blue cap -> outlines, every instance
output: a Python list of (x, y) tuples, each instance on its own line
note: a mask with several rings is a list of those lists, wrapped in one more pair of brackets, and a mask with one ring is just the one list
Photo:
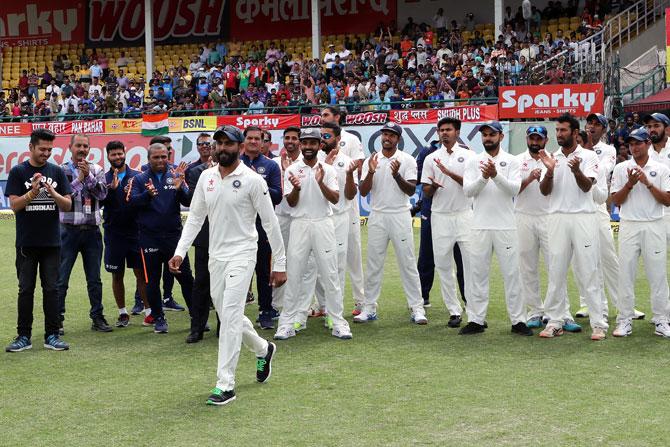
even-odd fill
[(638, 141), (645, 141), (650, 140), (650, 136), (646, 128), (642, 127), (632, 131), (625, 139), (626, 143), (630, 142), (629, 141), (629, 140), (634, 139)]
[(213, 139), (216, 140), (223, 135), (227, 136), (230, 140), (235, 142), (240, 143), (244, 142), (244, 136), (241, 130), (235, 126), (229, 125), (224, 125), (217, 128), (213, 135)]
[(668, 118), (665, 114), (661, 113), (654, 113), (650, 115), (647, 115), (643, 120), (645, 124), (649, 121), (652, 120), (659, 122), (665, 125), (666, 126), (670, 126), (670, 118)]
[(503, 133), (503, 128), (499, 121), (490, 121), (483, 124), (481, 124), (478, 130), (481, 132), (484, 128), (489, 128), (499, 133)]
[(381, 131), (387, 131), (392, 132), (399, 136), (402, 136), (402, 127), (398, 124), (392, 121), (389, 121), (382, 127)]
[(593, 120), (591, 119), (595, 119), (605, 128), (607, 128), (608, 124), (608, 122), (607, 118), (603, 115), (599, 113), (592, 113), (587, 116), (587, 122)]
[(547, 138), (548, 133), (547, 130), (544, 126), (532, 126), (528, 128), (526, 132), (527, 136), (534, 135), (538, 135), (542, 137), (543, 138)]

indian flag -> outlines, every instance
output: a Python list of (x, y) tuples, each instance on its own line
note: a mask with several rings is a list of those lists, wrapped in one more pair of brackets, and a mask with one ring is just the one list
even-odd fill
[(166, 134), (169, 132), (169, 126), (168, 113), (162, 113), (158, 114), (143, 114), (142, 119), (141, 132), (143, 136), (152, 136)]

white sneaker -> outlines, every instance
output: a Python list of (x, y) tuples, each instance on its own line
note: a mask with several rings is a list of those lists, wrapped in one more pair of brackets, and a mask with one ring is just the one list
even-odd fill
[(661, 336), (665, 338), (670, 338), (670, 325), (667, 321), (664, 321), (656, 323), (655, 328), (655, 334)]
[(634, 315), (633, 319), (638, 320), (642, 320), (644, 319), (646, 315), (642, 312), (636, 309), (634, 309)]
[(618, 322), (616, 327), (612, 334), (615, 337), (625, 337), (632, 334), (632, 324), (631, 320), (627, 319), (626, 320), (622, 320)]
[(577, 312), (575, 315), (575, 317), (580, 318), (587, 318), (589, 315), (588, 308), (586, 307), (581, 307)]
[(425, 312), (423, 308), (418, 308), (412, 313), (411, 318), (412, 322), (419, 325), (424, 325), (428, 324), (428, 321), (426, 317)]
[(295, 330), (292, 326), (288, 325), (284, 325), (279, 327), (274, 336), (275, 341), (276, 340), (285, 340), (295, 336), (296, 334)]
[(332, 336), (333, 336), (340, 339), (353, 339), (352, 334), (350, 328), (347, 326), (341, 325), (343, 326), (335, 326), (332, 331)]
[(360, 314), (355, 316), (352, 320), (356, 323), (363, 323), (371, 321), (377, 320), (377, 314), (373, 312), (374, 313), (370, 313), (364, 310)]

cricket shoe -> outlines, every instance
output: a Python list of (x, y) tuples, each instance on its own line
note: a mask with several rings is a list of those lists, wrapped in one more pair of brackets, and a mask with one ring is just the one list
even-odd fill
[(562, 329), (567, 332), (576, 333), (581, 332), (582, 330), (582, 326), (575, 322), (574, 320), (570, 319), (566, 319), (562, 325)]
[(296, 332), (292, 325), (284, 325), (279, 327), (275, 334), (273, 338), (276, 340), (286, 340), (292, 337), (296, 337)]
[(532, 336), (533, 334), (532, 330), (528, 327), (526, 323), (522, 322), (519, 322), (511, 326), (511, 332), (515, 334), (526, 336)]
[(451, 315), (447, 324), (448, 328), (459, 328), (462, 322), (462, 317), (459, 315)]
[(473, 322), (468, 322), (464, 327), (460, 329), (459, 334), (460, 335), (470, 335), (479, 333), (483, 333), (485, 330), (486, 326)]
[(218, 388), (214, 388), (211, 393), (206, 402), (207, 405), (211, 405), (222, 406), (230, 403), (236, 399), (236, 396), (234, 390), (224, 391)]
[(344, 325), (340, 325), (342, 326), (337, 326), (333, 327), (331, 335), (335, 337), (341, 339), (345, 340), (351, 339), (353, 338), (352, 333), (349, 327)]
[(587, 307), (581, 307), (577, 312), (575, 315), (576, 318), (586, 318), (589, 316), (589, 312)]
[(666, 321), (660, 321), (662, 322), (657, 322), (655, 325), (655, 335), (657, 335), (661, 336), (665, 338), (670, 338), (670, 324)]
[(423, 306), (421, 309), (417, 308), (411, 315), (411, 321), (414, 323), (418, 325), (427, 325), (428, 323)]
[(325, 309), (318, 308), (316, 309), (312, 308), (309, 312), (308, 317), (315, 318), (323, 317), (327, 315), (326, 314)]
[(377, 320), (378, 318), (376, 313), (375, 312), (369, 313), (368, 312), (363, 310), (357, 315), (353, 318), (354, 323), (364, 323)]
[(274, 343), (268, 342), (267, 352), (264, 357), (257, 357), (256, 368), (256, 380), (260, 383), (264, 383), (268, 381), (271, 375), (271, 365), (274, 354), (276, 351), (276, 346)]
[(538, 316), (534, 316), (527, 321), (527, 326), (530, 328), (538, 328), (542, 327), (543, 323), (542, 321), (542, 317)]
[(632, 334), (632, 323), (630, 319), (625, 319), (627, 320), (622, 320), (618, 322), (616, 327), (612, 334), (615, 337), (624, 337), (628, 336)]
[(636, 309), (634, 309), (634, 317), (633, 319), (637, 320), (641, 320), (645, 319), (646, 314)]
[(355, 303), (354, 309), (352, 311), (352, 316), (356, 316), (360, 314), (362, 311), (362, 307), (363, 307), (362, 303)]
[(543, 338), (554, 338), (563, 335), (564, 332), (562, 326), (561, 326), (551, 323), (546, 326), (544, 330), (539, 333), (539, 336)]
[(605, 339), (606, 337), (606, 329), (598, 327), (594, 327), (592, 331), (591, 340), (596, 341), (600, 341)]

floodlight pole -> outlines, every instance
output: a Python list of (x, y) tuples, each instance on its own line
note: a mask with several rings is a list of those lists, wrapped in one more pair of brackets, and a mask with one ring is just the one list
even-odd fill
[(503, 33), (502, 27), (503, 23), (504, 0), (494, 0), (494, 44), (497, 40), (499, 35)]
[(312, 43), (312, 59), (320, 59), (321, 39), (321, 20), (320, 15), (319, 0), (311, 0), (311, 21)]
[(154, 62), (153, 64), (154, 48), (153, 11), (152, 0), (144, 0), (145, 20), (145, 47), (146, 55), (145, 59), (146, 69), (145, 80), (149, 81), (152, 77)]

